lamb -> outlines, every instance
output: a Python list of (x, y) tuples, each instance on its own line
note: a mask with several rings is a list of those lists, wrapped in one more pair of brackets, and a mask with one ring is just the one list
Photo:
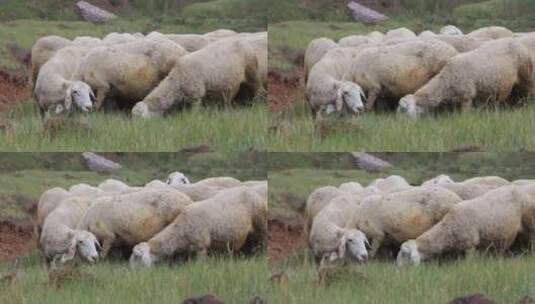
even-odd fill
[[(342, 94), (361, 95), (366, 96), (366, 109), (373, 109), (377, 99), (386, 99), (388, 107), (396, 106), (399, 99), (408, 94), (413, 93), (429, 81), (435, 75), (439, 73), (448, 60), (458, 54), (454, 48), (447, 44), (437, 40), (417, 40), (384, 47), (370, 48), (364, 50), (355, 58), (343, 79), (351, 84), (343, 90)], [(359, 103), (361, 98), (354, 100), (347, 98), (348, 106), (354, 103)]]
[(401, 39), (415, 38), (417, 37), (415, 33), (410, 30), (406, 28), (402, 27), (397, 29), (391, 30), (386, 33), (384, 40), (388, 40)]
[(124, 106), (133, 106), (133, 102), (143, 99), (164, 79), (175, 65), (179, 58), (187, 53), (183, 48), (164, 38), (136, 39), (133, 42), (96, 48), (90, 51), (81, 63), (76, 73), (75, 78), (89, 85), (97, 95), (94, 105), (96, 109), (100, 108), (106, 100), (113, 98), (119, 99)]
[(209, 251), (226, 251), (234, 252), (240, 250), (245, 243), (248, 237), (257, 240), (263, 240), (267, 229), (267, 202), (252, 190), (244, 186), (223, 191), (212, 198), (190, 205), (168, 226), (148, 241), (136, 245), (130, 258), (131, 266), (141, 265), (149, 267), (156, 263), (177, 253), (195, 253), (201, 257), (206, 256)]
[(73, 195), (64, 189), (59, 187), (55, 187), (48, 190), (43, 193), (40, 197), (38, 202), (37, 215), (37, 221), (36, 225), (38, 234), (37, 235), (39, 236), (44, 221), (49, 214), (64, 200)]
[(176, 171), (168, 175), (170, 176), (168, 176), (166, 183), (167, 184), (173, 186), (181, 184), (189, 184), (190, 182), (188, 178), (182, 173), (177, 171)]
[(464, 34), (460, 29), (452, 25), (447, 25), (443, 27), (442, 27), (440, 31), (440, 34), (454, 36), (463, 36)]
[(41, 67), (56, 54), (57, 51), (61, 49), (71, 45), (72, 41), (68, 39), (58, 36), (44, 36), (46, 37), (39, 38), (34, 44), (31, 49), (31, 58), (32, 76), (31, 81), (32, 85), (35, 85)]
[(476, 50), (456, 56), (449, 61), (438, 75), (413, 94), (403, 97), (400, 101), (398, 111), (415, 118), (443, 105), (452, 105), (466, 110), (474, 105), (502, 105), (508, 103), (514, 103), (527, 96), (532, 85), (533, 81), (532, 75), (533, 67), (528, 50), (520, 43), (512, 39), (501, 39), (488, 42)]
[(232, 39), (228, 38), (214, 43), (196, 52), (182, 56), (170, 73), (155, 89), (132, 109), (132, 116), (145, 118), (162, 116), (170, 107), (188, 104), (198, 105), (203, 101), (222, 100), (225, 105), (231, 103), (238, 94), (242, 85), (255, 95), (260, 87), (260, 80), (258, 76), (258, 61), (255, 51), (250, 44), (239, 39)]
[(93, 233), (102, 245), (101, 257), (105, 258), (112, 247), (121, 246), (126, 246), (130, 247), (148, 240), (172, 222), (192, 201), (189, 197), (172, 188), (153, 190), (145, 190), (127, 194), (110, 196), (96, 200), (87, 211), (77, 228)]
[(392, 175), (385, 178), (380, 178), (373, 181), (369, 186), (377, 188), (380, 192), (387, 193), (395, 192), (407, 189), (411, 187), (409, 183), (402, 177), (397, 175)]
[[(311, 110), (313, 117), (320, 117), (331, 113), (337, 111), (339, 112), (343, 110), (345, 105), (350, 104), (344, 100), (349, 99), (353, 100), (352, 106), (349, 110), (354, 113), (358, 113), (364, 110), (363, 95), (358, 91), (355, 96), (351, 96), (354, 92), (343, 89), (353, 84), (341, 80), (359, 53), (368, 46), (363, 45), (356, 48), (351, 47), (343, 48), (335, 48), (330, 50), (313, 66), (308, 75), (305, 94), (307, 102)], [(344, 95), (342, 92), (349, 92)]]
[(397, 257), (397, 264), (401, 266), (409, 264), (417, 265), (422, 261), (447, 252), (465, 252), (473, 249), (493, 247), (501, 252), (508, 249), (522, 230), (522, 217), (525, 210), (533, 207), (533, 202), (527, 194), (513, 186), (507, 186), (489, 192), (480, 197), (456, 204), (439, 223), (417, 238), (403, 243)]
[(462, 199), (454, 193), (445, 189), (438, 187), (428, 187), (426, 188), (418, 188), (382, 195), (375, 195), (363, 200), (358, 209), (353, 213), (353, 217), (348, 223), (348, 228), (355, 228), (364, 233), (368, 239), (371, 239), (371, 248), (369, 254), (373, 257), (377, 252), (385, 239), (399, 246), (404, 241), (418, 237), (437, 223), (444, 217), (453, 206), (462, 201)]
[(357, 212), (362, 197), (357, 195), (347, 194), (335, 198), (322, 210), (318, 214), (314, 219), (309, 234), (309, 245), (312, 250), (317, 262), (321, 265), (327, 262), (331, 262), (338, 259), (342, 259), (346, 257), (346, 250), (348, 250), (351, 256), (360, 262), (364, 262), (368, 259), (368, 254), (366, 249), (367, 239), (363, 233), (354, 229), (350, 229), (346, 228), (352, 214)]
[(504, 27), (498, 26), (492, 26), (490, 27), (485, 27), (475, 30), (465, 36), (467, 36), (472, 38), (489, 39), (512, 38), (514, 37), (514, 33), (508, 29)]
[(45, 219), (40, 237), (40, 248), (42, 253), (48, 262), (54, 267), (58, 263), (63, 264), (68, 261), (73, 259), (77, 252), (84, 260), (93, 263), (98, 259), (97, 247), (101, 247), (97, 239), (91, 232), (75, 229), (89, 207), (91, 199), (79, 197), (70, 197), (62, 201)]
[(61, 49), (55, 53), (53, 57), (40, 68), (35, 85), (34, 92), (35, 98), (42, 117), (49, 110), (55, 110), (56, 113), (61, 113), (65, 111), (70, 111), (73, 104), (84, 112), (88, 112), (92, 110), (92, 101), (94, 94), (90, 87), (86, 84), (72, 79), (73, 75), (82, 59), (88, 52), (89, 48), (70, 46)]

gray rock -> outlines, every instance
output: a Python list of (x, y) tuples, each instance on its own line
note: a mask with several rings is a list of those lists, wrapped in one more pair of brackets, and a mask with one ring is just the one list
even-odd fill
[(376, 23), (390, 19), (388, 17), (357, 2), (353, 0), (347, 2), (347, 6), (350, 16), (355, 20), (364, 23), (368, 24), (372, 23)]
[(392, 166), (391, 164), (381, 159), (367, 153), (361, 152), (350, 152), (351, 155), (356, 166), (366, 171), (371, 172), (380, 172)]
[(114, 162), (94, 153), (90, 152), (84, 152), (81, 156), (81, 161), (84, 166), (90, 170), (100, 173), (107, 173), (123, 168), (120, 164)]
[(98, 7), (91, 4), (85, 1), (78, 1), (75, 5), (75, 12), (82, 18), (86, 21), (93, 23), (104, 23), (109, 21), (117, 17), (116, 15)]

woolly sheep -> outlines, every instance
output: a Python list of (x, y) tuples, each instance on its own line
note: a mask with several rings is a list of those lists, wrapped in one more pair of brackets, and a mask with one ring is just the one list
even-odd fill
[(131, 34), (127, 33), (119, 33), (114, 32), (107, 34), (102, 40), (103, 43), (108, 44), (117, 44), (134, 42), (134, 41), (138, 40), (138, 38)]
[(411, 187), (409, 183), (402, 177), (397, 175), (392, 175), (385, 178), (379, 178), (373, 181), (369, 186), (377, 188), (381, 192), (386, 193), (395, 192), (406, 189)]
[(446, 35), (440, 34), (442, 35), (436, 35), (431, 39), (436, 39), (446, 43), (450, 45), (456, 49), (459, 53), (463, 53), (468, 52), (474, 50), (478, 48), (489, 40), (485, 39), (478, 39), (465, 36), (458, 36)]
[(95, 37), (85, 36), (77, 36), (73, 41), (73, 45), (87, 47), (93, 47), (101, 45), (103, 41), (100, 39)]
[[(238, 39), (226, 39), (213, 43), (199, 51), (182, 56), (166, 78), (142, 101), (137, 103), (132, 110), (133, 117), (156, 117), (161, 116), (174, 105), (192, 104), (198, 105), (209, 96), (211, 101), (219, 99), (226, 104), (232, 102), (240, 90), (241, 85), (249, 88), (251, 92), (256, 93), (260, 87), (260, 80), (258, 76), (258, 61), (254, 49), (246, 42), (242, 41)], [(224, 56), (225, 60), (221, 60)]]
[(199, 181), (195, 183), (196, 185), (201, 186), (217, 187), (224, 188), (229, 188), (236, 187), (241, 185), (241, 181), (235, 178), (231, 177), (210, 177), (212, 178), (207, 178)]
[(475, 185), (490, 186), (488, 187), (498, 188), (502, 186), (505, 186), (510, 184), (511, 183), (507, 180), (498, 176), (486, 176), (482, 177), (476, 177), (468, 179), (462, 182), (464, 184), (470, 186)]
[(456, 56), (449, 61), (438, 75), (413, 94), (403, 97), (400, 101), (398, 111), (415, 118), (432, 110), (442, 105), (452, 105), (466, 109), (470, 108), (474, 105), (489, 104), (499, 105), (508, 102), (513, 103), (526, 96), (532, 86), (532, 80), (533, 67), (528, 50), (521, 44), (513, 39), (501, 39), (488, 42), (476, 50)]
[(405, 38), (415, 38), (417, 37), (415, 33), (408, 29), (403, 27), (404, 28), (400, 28), (388, 31), (385, 36), (384, 40), (402, 39)]
[[(354, 60), (360, 52), (368, 46), (361, 46), (359, 47), (335, 48), (330, 50), (313, 66), (308, 75), (305, 94), (307, 102), (312, 112), (313, 117), (319, 117), (336, 111), (339, 112), (344, 109), (344, 105), (348, 104), (344, 99), (350, 99), (355, 100), (349, 110), (354, 113), (358, 113), (364, 109), (364, 104), (362, 101), (360, 93), (356, 96), (345, 95), (341, 92), (345, 92), (344, 88), (353, 84), (342, 80), (344, 76)], [(360, 105), (357, 100), (361, 100)], [(348, 94), (355, 94), (351, 92)]]
[(31, 49), (32, 83), (32, 85), (35, 85), (40, 68), (50, 59), (55, 55), (57, 51), (61, 49), (71, 45), (72, 41), (68, 39), (58, 36), (44, 36), (46, 37), (39, 38), (34, 44)]
[[(366, 109), (373, 109), (376, 100), (383, 97), (393, 101), (393, 105), (397, 106), (398, 100), (408, 94), (413, 93), (429, 81), (434, 75), (438, 74), (449, 59), (458, 54), (454, 48), (447, 44), (437, 40), (421, 40), (405, 42), (390, 46), (365, 49), (353, 61), (350, 68), (343, 79), (351, 83), (341, 94), (349, 94), (353, 92), (352, 96), (366, 96)], [(361, 102), (360, 98), (356, 100), (347, 100), (348, 105)]]
[[(530, 54), (531, 60), (534, 67), (535, 67), (535, 34), (531, 33), (522, 37), (516, 38), (516, 40), (524, 45), (528, 50)], [(535, 92), (535, 69), (533, 72), (533, 76), (531, 92), (529, 93), (534, 94)]]
[(490, 27), (485, 27), (475, 30), (465, 36), (467, 36), (472, 38), (489, 39), (512, 38), (514, 37), (514, 33), (508, 29), (504, 27), (496, 26), (492, 26)]
[(87, 211), (78, 228), (93, 233), (102, 245), (101, 257), (105, 258), (112, 247), (119, 246), (133, 246), (137, 244), (148, 240), (174, 220), (178, 214), (182, 212), (186, 206), (192, 203), (191, 199), (177, 190), (168, 187), (168, 189), (148, 190), (139, 191), (134, 193), (111, 196), (99, 199), (92, 204)]
[(100, 246), (97, 239), (92, 233), (83, 230), (75, 229), (89, 207), (91, 199), (79, 197), (71, 197), (64, 200), (48, 215), (44, 221), (40, 238), (40, 249), (46, 259), (54, 267), (58, 261), (62, 264), (73, 259), (77, 253), (85, 260), (92, 263), (98, 259), (98, 253), (96, 248)]
[(345, 182), (347, 183), (343, 183), (337, 188), (340, 190), (347, 193), (353, 193), (362, 191), (364, 189), (362, 185), (360, 183), (356, 182)]
[(165, 38), (137, 39), (133, 42), (96, 48), (89, 52), (80, 65), (75, 77), (90, 86), (96, 94), (95, 108), (100, 108), (107, 98), (113, 97), (122, 101), (126, 104), (132, 106), (134, 102), (142, 99), (152, 91), (168, 74), (175, 65), (178, 59), (187, 53), (184, 49)]
[(433, 38), (437, 36), (434, 32), (427, 30), (428, 31), (424, 31), (419, 34), (418, 37), (422, 39)]
[(123, 182), (115, 179), (108, 179), (98, 184), (98, 189), (99, 189), (105, 192), (112, 193), (117, 193), (128, 190), (132, 187)]
[(454, 183), (454, 181), (447, 175), (442, 175), (439, 175), (429, 180), (425, 181), (420, 185), (423, 187), (430, 186), (434, 186), (443, 184), (447, 184)]
[(195, 52), (202, 49), (213, 42), (219, 40), (219, 37), (212, 37), (194, 34), (166, 34), (165, 37), (184, 48), (189, 52)]
[(238, 33), (232, 30), (226, 29), (220, 29), (211, 32), (205, 33), (204, 36), (210, 37), (214, 37), (223, 38), (233, 36), (238, 34)]
[(378, 31), (375, 31), (371, 32), (366, 36), (372, 40), (372, 42), (379, 43), (380, 43), (384, 40), (385, 36), (384, 34)]
[(105, 193), (103, 190), (84, 183), (79, 183), (81, 184), (76, 184), (71, 186), (68, 190), (70, 194), (74, 196), (95, 197), (104, 195)]
[(341, 38), (338, 42), (338, 46), (343, 47), (356, 47), (365, 44), (375, 43), (375, 41), (366, 36), (360, 35), (352, 35)]
[(190, 182), (188, 178), (182, 173), (177, 171), (176, 171), (168, 175), (168, 177), (166, 183), (167, 184), (171, 186), (173, 186), (181, 184), (189, 184)]
[(407, 240), (416, 238), (441, 220), (454, 205), (462, 201), (462, 199), (454, 193), (445, 189), (438, 187), (429, 187), (427, 188), (418, 188), (382, 195), (377, 195), (371, 196), (363, 200), (358, 209), (354, 212), (352, 218), (348, 224), (348, 228), (355, 228), (364, 233), (371, 242), (370, 256), (374, 256), (382, 245), (384, 240), (388, 240), (398, 245)]
[(37, 223), (38, 235), (40, 235), (40, 231), (44, 222), (45, 218), (64, 200), (73, 195), (64, 189), (59, 187), (56, 187), (45, 191), (40, 197), (38, 202), (37, 213)]
[(268, 197), (268, 183), (267, 179), (262, 181), (247, 181), (242, 183), (243, 186), (248, 187), (253, 190), (259, 195), (267, 201)]
[(489, 192), (477, 198), (459, 203), (453, 207), (439, 223), (417, 238), (403, 243), (397, 257), (397, 264), (401, 266), (409, 264), (417, 265), (422, 261), (449, 251), (464, 252), (472, 249), (493, 247), (501, 251), (507, 250), (514, 241), (518, 234), (522, 229), (522, 219), (524, 210), (532, 205), (530, 197), (514, 186), (506, 186)]
[(454, 36), (462, 36), (464, 35), (462, 31), (458, 28), (452, 25), (447, 25), (443, 27), (442, 27), (440, 31), (440, 34)]
[(317, 188), (309, 194), (306, 200), (304, 216), (307, 223), (307, 231), (311, 228), (312, 222), (316, 215), (328, 205), (333, 198), (346, 194), (338, 188), (333, 186), (325, 186)]
[(240, 35), (240, 39), (250, 44), (255, 52), (256, 57), (258, 62), (258, 76), (265, 89), (267, 88), (268, 62), (268, 37), (267, 32), (260, 32), (256, 33), (247, 35)]
[(220, 187), (206, 186), (194, 184), (177, 184), (171, 187), (176, 189), (190, 197), (194, 202), (205, 200), (217, 195), (220, 191), (225, 189)]
[(212, 198), (199, 202), (190, 205), (168, 226), (148, 241), (136, 245), (130, 258), (131, 266), (143, 265), (149, 267), (156, 263), (177, 253), (195, 253), (203, 258), (211, 250), (236, 251), (241, 249), (248, 237), (254, 237), (260, 240), (264, 238), (267, 228), (267, 202), (253, 191), (245, 187), (239, 187), (223, 191)]
[(93, 92), (89, 86), (83, 82), (72, 80), (73, 75), (80, 63), (82, 59), (88, 52), (88, 48), (71, 46), (63, 48), (56, 52), (54, 56), (40, 68), (35, 85), (34, 92), (35, 98), (42, 117), (50, 109), (55, 109), (56, 113), (61, 113), (65, 111), (70, 111), (73, 104), (84, 112), (88, 112), (92, 110), (92, 100), (94, 96)]
[(356, 258), (359, 262), (365, 262), (368, 257), (366, 246), (367, 240), (363, 233), (353, 229), (346, 229), (348, 221), (350, 220), (353, 213), (357, 212), (362, 196), (351, 194), (347, 194), (333, 198), (327, 206), (319, 212), (317, 216), (313, 220), (309, 235), (309, 243), (317, 262), (323, 263), (345, 258), (345, 254), (347, 249), (352, 257)]

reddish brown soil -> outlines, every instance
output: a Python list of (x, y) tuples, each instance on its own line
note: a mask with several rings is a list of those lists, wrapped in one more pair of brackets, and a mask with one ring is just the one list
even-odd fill
[(22, 222), (4, 221), (0, 223), (0, 262), (12, 260), (18, 257), (18, 256), (28, 254), (33, 248), (35, 244), (33, 236), (33, 224), (29, 221)]
[(302, 94), (303, 90), (301, 79), (303, 72), (299, 70), (291, 72), (283, 72), (274, 70), (270, 70), (268, 77), (268, 102), (269, 110), (273, 112), (279, 111), (284, 108), (289, 106), (293, 102)]
[(304, 225), (304, 220), (301, 218), (295, 218), (271, 217), (268, 222), (268, 228), (269, 232), (268, 239), (268, 263), (279, 261), (286, 259), (294, 253), (302, 249), (306, 246), (303, 229)]
[(31, 98), (30, 91), (26, 77), (26, 73), (18, 70), (12, 70), (0, 69), (0, 111), (5, 111), (11, 103), (12, 104), (17, 103)]

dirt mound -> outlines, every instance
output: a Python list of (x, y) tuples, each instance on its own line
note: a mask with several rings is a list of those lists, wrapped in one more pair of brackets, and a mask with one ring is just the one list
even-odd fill
[(34, 248), (33, 229), (33, 222), (29, 221), (4, 221), (0, 222), (0, 262), (12, 260), (18, 257), (18, 256), (27, 254)]
[(301, 77), (302, 73), (299, 70), (291, 72), (284, 71), (270, 70), (268, 77), (268, 89), (269, 93), (268, 98), (268, 102), (269, 110), (273, 112), (279, 111), (288, 106), (297, 99), (300, 94), (302, 94), (303, 89), (301, 83)]
[(295, 217), (291, 218), (279, 217), (273, 217), (268, 219), (268, 228), (269, 232), (268, 237), (268, 261), (269, 263), (286, 259), (295, 252), (305, 247), (306, 243), (303, 232), (304, 224), (304, 219)]
[(0, 111), (5, 111), (8, 107), (8, 105), (20, 102), (28, 99), (31, 97), (30, 90), (28, 84), (26, 71), (22, 70), (16, 70), (8, 69), (2, 68), (4, 69), (0, 69)]

